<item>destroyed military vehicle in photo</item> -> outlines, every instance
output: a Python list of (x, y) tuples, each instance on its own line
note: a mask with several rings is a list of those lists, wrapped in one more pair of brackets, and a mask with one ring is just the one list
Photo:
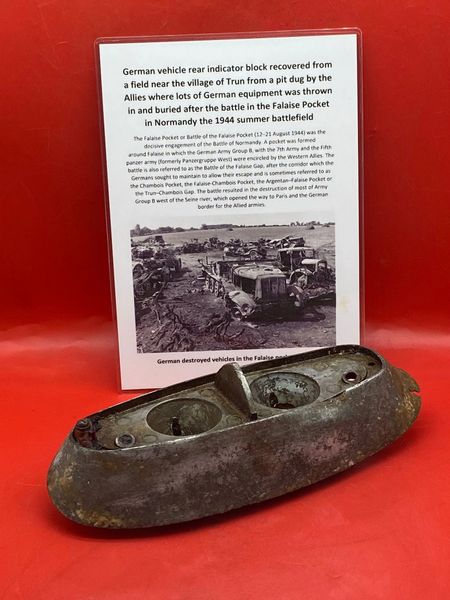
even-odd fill
[(322, 224), (318, 221), (303, 223), (297, 221), (288, 225), (240, 225), (235, 223), (186, 229), (167, 227), (154, 231), (144, 228), (149, 235), (137, 235), (136, 229), (131, 231), (131, 260), (135, 307), (137, 348), (139, 352), (166, 352), (266, 348), (283, 348), (324, 346), (335, 343), (335, 297), (336, 293), (334, 223)]

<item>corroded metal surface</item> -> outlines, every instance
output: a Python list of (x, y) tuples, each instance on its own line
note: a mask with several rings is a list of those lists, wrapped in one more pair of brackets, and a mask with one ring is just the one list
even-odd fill
[(79, 523), (96, 527), (127, 528), (148, 527), (192, 520), (269, 499), (311, 484), (348, 468), (390, 444), (412, 425), (420, 408), (417, 384), (407, 373), (390, 365), (377, 353), (359, 346), (340, 346), (239, 368), (237, 364), (227, 364), (214, 376), (203, 377), (136, 398), (79, 421), (52, 463), (48, 477), (48, 489), (53, 502), (64, 515)]

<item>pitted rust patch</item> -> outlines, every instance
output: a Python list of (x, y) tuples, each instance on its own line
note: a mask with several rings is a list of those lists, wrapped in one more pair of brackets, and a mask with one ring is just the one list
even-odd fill
[(85, 511), (80, 508), (75, 511), (75, 515), (77, 519), (80, 523), (90, 525), (95, 527), (104, 528), (122, 528), (127, 527), (123, 519), (117, 517), (112, 515), (105, 512), (101, 514), (91, 511)]

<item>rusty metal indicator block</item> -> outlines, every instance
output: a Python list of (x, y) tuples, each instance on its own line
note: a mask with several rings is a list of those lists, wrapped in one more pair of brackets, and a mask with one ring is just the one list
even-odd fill
[(96, 527), (131, 528), (158, 526), (201, 518), (272, 498), (309, 485), (342, 471), (372, 455), (395, 440), (412, 425), (420, 409), (417, 383), (406, 373), (390, 365), (379, 354), (360, 346), (339, 346), (255, 364), (242, 368), (233, 362), (224, 366), (214, 375), (199, 378), (138, 397), (80, 420), (68, 437), (52, 463), (48, 476), (48, 489), (54, 504), (67, 517), (79, 523)]

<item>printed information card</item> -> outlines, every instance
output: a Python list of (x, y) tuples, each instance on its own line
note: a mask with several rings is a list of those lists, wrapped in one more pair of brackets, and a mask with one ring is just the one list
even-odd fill
[(235, 361), (242, 365), (335, 344), (360, 342), (359, 230), (358, 65), (358, 34), (351, 31), (211, 39), (99, 40), (98, 45), (105, 148), (107, 190), (122, 389), (159, 388), (217, 370), (225, 363)]

